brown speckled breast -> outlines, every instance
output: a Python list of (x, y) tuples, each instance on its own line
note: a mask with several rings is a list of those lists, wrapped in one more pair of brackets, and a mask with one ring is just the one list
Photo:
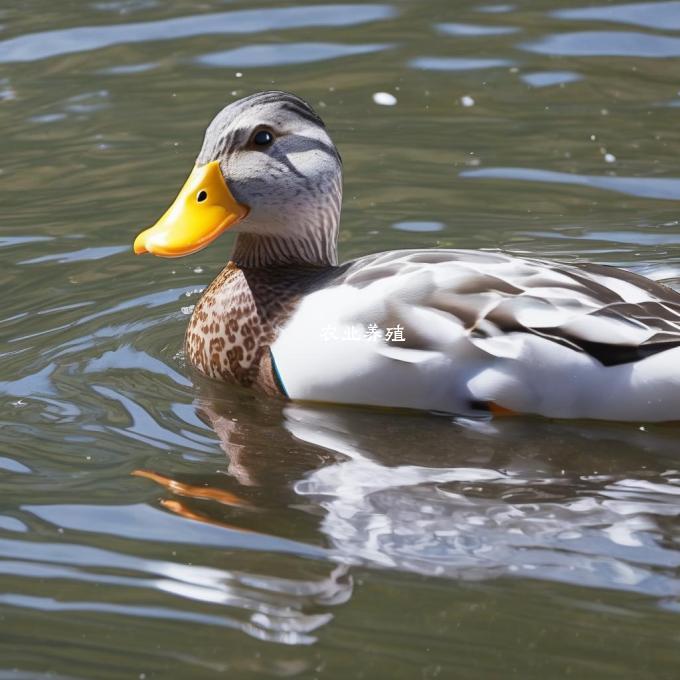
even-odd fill
[(273, 369), (269, 349), (282, 326), (294, 310), (301, 297), (333, 277), (336, 268), (294, 267), (240, 268), (231, 261), (205, 291), (194, 309), (187, 331), (185, 342), (187, 356), (200, 372), (210, 377), (239, 383), (247, 387), (256, 387), (269, 394), (282, 394)]

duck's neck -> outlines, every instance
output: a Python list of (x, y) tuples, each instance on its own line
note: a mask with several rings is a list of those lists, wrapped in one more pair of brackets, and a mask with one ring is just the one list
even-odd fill
[(309, 266), (322, 267), (335, 266), (337, 262), (337, 247), (335, 241), (327, 242), (318, 239), (290, 238), (241, 233), (237, 237), (230, 260), (242, 268), (281, 266)]
[(341, 202), (340, 178), (322, 193), (316, 195), (313, 202), (298, 212), (295, 224), (278, 223), (275, 229), (267, 228), (267, 233), (244, 232), (238, 233), (231, 259), (239, 267), (303, 266), (330, 267), (337, 265), (337, 242), (339, 226)]

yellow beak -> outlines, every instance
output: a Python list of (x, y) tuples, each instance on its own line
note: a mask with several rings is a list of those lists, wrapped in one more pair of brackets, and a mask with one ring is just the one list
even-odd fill
[(194, 168), (172, 205), (154, 225), (140, 233), (134, 241), (134, 253), (141, 254), (146, 252), (165, 257), (177, 257), (193, 253), (205, 247), (226, 230), (241, 220), (248, 214), (249, 208), (237, 203), (228, 188), (220, 169), (218, 160)]

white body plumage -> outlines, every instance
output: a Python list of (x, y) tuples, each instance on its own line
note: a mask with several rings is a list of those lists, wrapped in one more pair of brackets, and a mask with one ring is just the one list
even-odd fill
[[(291, 399), (423, 409), (461, 414), (478, 411), (480, 405), (487, 404), (518, 412), (554, 417), (654, 421), (674, 420), (680, 418), (680, 346), (673, 347), (673, 341), (680, 343), (680, 297), (673, 291), (622, 270), (603, 267), (578, 267), (475, 251), (433, 250), (391, 252), (358, 260), (334, 283), (305, 297), (272, 346), (272, 353), (284, 390)], [(366, 336), (369, 324), (382, 328), (402, 326), (404, 343)]]

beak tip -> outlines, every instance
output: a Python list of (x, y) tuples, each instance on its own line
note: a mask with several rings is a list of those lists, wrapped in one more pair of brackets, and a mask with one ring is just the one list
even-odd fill
[(133, 246), (133, 250), (135, 255), (145, 254), (149, 252), (146, 246), (146, 239), (144, 236), (144, 232), (135, 239)]

